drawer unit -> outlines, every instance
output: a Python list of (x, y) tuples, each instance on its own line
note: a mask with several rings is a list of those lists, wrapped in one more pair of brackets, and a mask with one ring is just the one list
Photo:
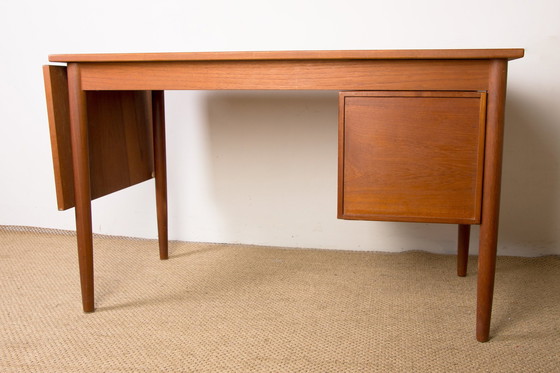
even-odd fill
[(339, 168), (338, 217), (344, 219), (451, 223), (464, 224), (480, 224), (486, 111), (486, 92), (362, 91), (358, 92), (341, 92), (339, 98)]

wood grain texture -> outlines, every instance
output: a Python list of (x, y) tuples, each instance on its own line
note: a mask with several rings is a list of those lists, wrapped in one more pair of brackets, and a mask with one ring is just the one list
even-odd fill
[(487, 342), (490, 337), (490, 326), (494, 288), (498, 235), (501, 184), (503, 140), (507, 78), (507, 62), (503, 60), (492, 60), (489, 77), (490, 89), (488, 95), (486, 148), (484, 172), (484, 194), (482, 202), (482, 221), (480, 231), (477, 288), (477, 318), (476, 337), (479, 342)]
[(258, 61), (249, 60), (245, 61), (203, 61), (169, 62), (82, 63), (82, 85), (84, 90), (243, 90), (432, 90), (487, 90), (488, 61), (484, 60), (270, 60)]
[[(87, 112), (88, 144), (88, 157), (91, 187), (91, 198), (94, 199), (150, 179), (153, 172), (153, 151), (151, 121), (151, 97), (149, 92), (114, 92), (97, 91), (85, 93), (86, 106), (90, 108)], [(62, 66), (43, 66), (44, 73), (56, 188), (58, 208), (64, 210), (75, 206), (74, 177), (70, 130), (70, 113), (67, 68)]]
[(194, 52), (172, 53), (145, 53), (101, 54), (58, 54), (49, 56), (49, 61), (54, 62), (127, 62), (150, 61), (180, 61), (255, 60), (286, 60), (319, 59), (323, 60), (334, 59), (454, 59), (479, 59), (502, 58), (510, 60), (523, 57), (524, 49), (435, 49), (433, 50), (364, 50), (322, 51), (282, 51), (220, 52)]
[(92, 227), (90, 173), (89, 163), (87, 109), (86, 93), (81, 89), (80, 69), (78, 64), (69, 64), (68, 69), (68, 82), (70, 117), (70, 128), (74, 177), (75, 209), (79, 267), (83, 312), (94, 312), (94, 272)]
[(74, 206), (74, 195), (72, 157), (70, 130), (70, 120), (68, 90), (67, 68), (64, 66), (43, 66), (43, 72), (45, 88), (50, 134), (57, 201), (59, 211), (64, 210)]
[(417, 96), (413, 93), (371, 93), (359, 92), (355, 93), (341, 93), (340, 98), (344, 100), (343, 137), (343, 176), (339, 217), (347, 219), (431, 222), (469, 224), (479, 223), (482, 180), (484, 137), (484, 120), (480, 117), (484, 108), (483, 93), (473, 92), (424, 92)]
[(151, 111), (151, 93), (142, 91), (136, 92), (125, 91), (119, 92), (87, 92), (89, 143), (91, 178), (91, 193), (93, 199), (112, 193), (152, 178), (154, 169), (153, 162), (152, 124)]

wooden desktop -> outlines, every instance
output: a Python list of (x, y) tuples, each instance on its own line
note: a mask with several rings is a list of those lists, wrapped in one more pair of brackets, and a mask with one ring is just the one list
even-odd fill
[(470, 225), (480, 224), (476, 338), (486, 342), (489, 338), (496, 260), (505, 102), (508, 61), (523, 57), (524, 49), (482, 49), (467, 50), (310, 51), (51, 55), (49, 61), (66, 65), (44, 65), (44, 72), (58, 206), (62, 210), (75, 207), (83, 311), (94, 312), (94, 286), (91, 200), (155, 177), (160, 259), (168, 259), (166, 158), (165, 142), (164, 90), (339, 90), (339, 120), (338, 217), (344, 219), (458, 224), (458, 276), (466, 276)]

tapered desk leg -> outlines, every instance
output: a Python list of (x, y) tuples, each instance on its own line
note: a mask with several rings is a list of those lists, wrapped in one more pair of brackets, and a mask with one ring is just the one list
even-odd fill
[(91, 208), (90, 176), (89, 159), (86, 96), (81, 87), (79, 66), (75, 64), (68, 64), (68, 80), (70, 115), (70, 125), (74, 180), (76, 226), (82, 300), (84, 312), (94, 312), (94, 283)]
[(461, 277), (465, 277), (467, 273), (468, 257), (469, 252), (470, 230), (470, 225), (464, 224), (460, 224), (458, 228), (458, 243), (457, 266), (457, 275)]
[(157, 216), (158, 232), (160, 259), (168, 259), (168, 224), (167, 201), (167, 187), (166, 164), (165, 120), (164, 105), (164, 91), (152, 91), (153, 132), (154, 140), (154, 157), (155, 179), (156, 194)]
[(502, 153), (506, 88), (507, 66), (507, 60), (492, 60), (490, 70), (490, 79), (487, 112), (487, 121), (484, 178), (482, 212), (482, 219), (480, 233), (477, 292), (477, 321), (476, 336), (478, 341), (485, 342), (489, 340), (489, 335), (494, 285), (497, 247), (501, 180)]

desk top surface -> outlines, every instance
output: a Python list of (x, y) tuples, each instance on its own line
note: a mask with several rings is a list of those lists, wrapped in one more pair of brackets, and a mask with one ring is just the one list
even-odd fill
[(435, 49), (431, 50), (354, 50), (332, 51), (266, 51), (244, 52), (195, 52), (173, 53), (118, 53), (96, 54), (57, 54), (49, 56), (49, 62), (132, 62), (185, 61), (206, 61), (291, 60), (379, 60), (386, 59), (390, 60), (435, 59), (506, 59), (511, 60), (523, 57), (524, 49)]

